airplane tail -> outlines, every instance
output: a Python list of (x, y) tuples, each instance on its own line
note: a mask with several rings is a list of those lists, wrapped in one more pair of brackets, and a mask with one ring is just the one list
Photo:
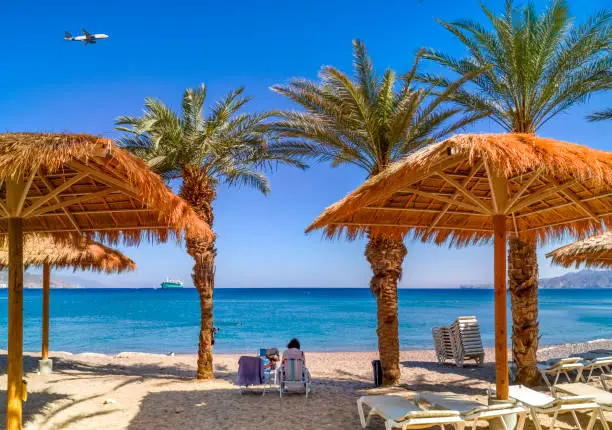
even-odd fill
[(70, 33), (66, 31), (65, 30), (65, 35), (64, 39), (68, 40), (72, 39), (72, 37), (71, 33)]

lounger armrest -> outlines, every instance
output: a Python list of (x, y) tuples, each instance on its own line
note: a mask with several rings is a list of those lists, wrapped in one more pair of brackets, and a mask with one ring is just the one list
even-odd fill
[(403, 416), (399, 421), (404, 421), (409, 419), (428, 418), (435, 418), (456, 417), (460, 416), (460, 412), (452, 410), (423, 410), (421, 411), (416, 411), (410, 412)]
[(552, 404), (556, 406), (570, 404), (579, 404), (584, 403), (595, 402), (595, 396), (563, 396), (555, 399), (554, 403)]

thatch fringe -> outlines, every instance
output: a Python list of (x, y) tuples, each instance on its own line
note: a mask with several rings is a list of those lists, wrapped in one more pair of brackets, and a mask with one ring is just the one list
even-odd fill
[(553, 263), (563, 266), (567, 268), (574, 266), (577, 268), (584, 264), (585, 267), (596, 268), (612, 268), (612, 232), (609, 231), (602, 234), (586, 238), (559, 248), (547, 254), (546, 257), (551, 258)]
[[(119, 251), (99, 243), (83, 239), (76, 243), (68, 243), (56, 240), (49, 236), (30, 234), (24, 237), (23, 257), (25, 266), (40, 266), (48, 263), (52, 268), (63, 269), (68, 268), (109, 273), (117, 273), (136, 270), (136, 265), (132, 260)], [(0, 242), (0, 268), (8, 266), (8, 240), (4, 237)]]
[[(409, 183), (422, 190), (449, 196), (447, 191), (456, 189), (447, 182), (427, 175), (438, 169), (447, 174), (455, 174), (466, 179), (471, 169), (483, 165), (478, 173), (480, 179), (487, 179), (486, 168), (507, 180), (515, 193), (528, 181), (533, 172), (538, 172), (539, 178), (558, 184), (575, 181), (567, 190), (584, 198), (601, 195), (601, 199), (592, 199), (586, 205), (600, 216), (604, 225), (612, 226), (612, 199), (608, 193), (612, 193), (612, 154), (571, 143), (524, 134), (504, 134), (460, 134), (416, 152), (371, 178), (343, 199), (327, 208), (305, 231), (322, 229), (325, 236), (330, 239), (344, 237), (350, 240), (368, 234), (380, 234), (411, 237), (440, 244), (446, 242), (454, 247), (489, 242), (492, 236), (492, 224), (489, 217), (477, 217), (478, 213), (459, 213), (460, 207), (455, 209), (456, 215), (444, 216), (444, 223), (438, 222), (435, 228), (430, 228), (437, 214), (436, 210), (443, 210), (444, 205), (434, 198), (428, 199), (411, 194), (412, 200), (399, 192)], [(552, 239), (558, 239), (567, 234), (578, 237), (601, 231), (602, 225), (591, 217), (586, 216), (582, 208), (562, 200), (556, 194), (508, 215), (508, 232), (536, 238), (542, 243)], [(473, 189), (480, 199), (491, 199), (491, 191), (481, 183)], [(399, 210), (408, 207), (430, 211), (409, 215)], [(524, 194), (545, 189), (546, 183), (536, 183)], [(560, 206), (553, 211), (546, 212), (546, 206)], [(464, 203), (471, 202), (462, 197)], [(512, 219), (513, 214), (520, 220)]]
[[(116, 228), (93, 232), (91, 219), (96, 225), (96, 216), (90, 216), (86, 223), (87, 230), (85, 235), (112, 243), (138, 244), (142, 238), (155, 242), (164, 242), (170, 238), (180, 239), (183, 234), (212, 237), (212, 233), (207, 225), (203, 222), (186, 202), (172, 192), (159, 176), (152, 172), (146, 163), (117, 146), (110, 139), (83, 134), (35, 133), (2, 133), (0, 137), (0, 181), (5, 182), (7, 178), (28, 177), (33, 169), (38, 169), (40, 176), (74, 174), (71, 163), (78, 162), (86, 167), (91, 163), (103, 168), (121, 182), (138, 190), (139, 203), (155, 211), (146, 219), (153, 224), (143, 231), (136, 228), (142, 224), (136, 215), (121, 214), (116, 217), (130, 222)], [(74, 236), (72, 232), (54, 231), (54, 235), (60, 239)], [(102, 203), (94, 200), (82, 204), (87, 212), (89, 206)], [(26, 228), (37, 231), (45, 230), (38, 223), (36, 229), (26, 223)], [(96, 191), (95, 186), (91, 185), (87, 193)], [(55, 226), (52, 230), (60, 230), (60, 226)], [(76, 184), (84, 188), (88, 184)]]

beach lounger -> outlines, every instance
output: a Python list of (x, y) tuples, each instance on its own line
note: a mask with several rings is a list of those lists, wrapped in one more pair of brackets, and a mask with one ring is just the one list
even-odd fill
[(445, 326), (441, 326), (437, 327), (432, 327), (432, 335), (437, 359), (439, 364), (444, 364), (448, 361), (454, 360), (454, 356), (453, 351), (451, 337), (450, 328)]
[[(574, 357), (570, 358), (561, 359), (550, 364), (538, 364), (538, 369), (542, 377), (549, 388), (551, 388), (558, 383), (560, 376), (563, 375), (566, 377), (568, 382), (576, 382), (580, 381), (584, 366), (580, 357)], [(576, 372), (576, 375), (573, 381), (570, 375), (571, 372)]]
[[(358, 399), (357, 404), (362, 428), (366, 428), (368, 425), (372, 416), (377, 415), (381, 417), (385, 420), (385, 429), (390, 430), (394, 428), (399, 428), (403, 430), (416, 429), (426, 429), (438, 426), (444, 429), (446, 425), (452, 425), (457, 430), (462, 430), (465, 424), (464, 420), (460, 417), (458, 411), (438, 410), (423, 410), (411, 401), (403, 397), (392, 395), (379, 395), (377, 396), (363, 396)], [(369, 411), (367, 417), (364, 415), (364, 405), (368, 407)]]
[(556, 398), (548, 394), (542, 393), (521, 385), (509, 386), (509, 396), (522, 404), (529, 409), (531, 417), (537, 430), (543, 430), (538, 418), (537, 414), (552, 415), (552, 423), (549, 428), (553, 430), (559, 414), (571, 414), (575, 422), (577, 429), (583, 430), (576, 414), (577, 412), (592, 413), (588, 424), (585, 430), (592, 430), (597, 418), (601, 413), (601, 409), (595, 401), (594, 396), (582, 396), (560, 397)]
[(600, 378), (600, 380), (605, 391), (606, 390), (612, 391), (612, 375), (601, 375)]
[(522, 430), (528, 410), (515, 403), (510, 401), (491, 405), (487, 405), (473, 400), (469, 397), (452, 393), (419, 392), (415, 397), (415, 403), (420, 406), (422, 402), (430, 407), (428, 408), (458, 411), (462, 419), (467, 422), (472, 423), (472, 429), (476, 429), (479, 421), (488, 421), (497, 420), (502, 423), (502, 428), (507, 429), (506, 424), (502, 417), (508, 417), (514, 415), (518, 415), (518, 422), (515, 430)]
[(554, 394), (562, 393), (577, 396), (592, 396), (597, 404), (600, 406), (600, 418), (605, 429), (609, 430), (609, 427), (604, 416), (603, 411), (612, 412), (612, 393), (585, 383), (565, 383), (556, 385), (553, 389)]
[(454, 358), (458, 367), (463, 367), (464, 361), (470, 359), (474, 359), (479, 366), (483, 366), (485, 353), (482, 343), (479, 324), (475, 316), (464, 316), (456, 319), (450, 326), (451, 342)]
[(590, 382), (593, 376), (593, 372), (599, 371), (603, 374), (610, 374), (612, 367), (612, 356), (608, 356), (606, 357), (602, 357), (596, 358), (590, 361), (583, 362), (582, 379), (586, 382)]

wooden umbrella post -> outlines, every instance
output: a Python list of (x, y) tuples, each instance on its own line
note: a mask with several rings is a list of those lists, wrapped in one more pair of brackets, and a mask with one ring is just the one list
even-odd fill
[(495, 351), (496, 373), (496, 390), (498, 399), (507, 401), (509, 392), (507, 337), (507, 303), (506, 280), (506, 217), (503, 215), (493, 215), (494, 239), (494, 286), (495, 308)]
[(6, 181), (7, 197), (7, 208), (9, 215), (8, 225), (9, 257), (8, 284), (8, 341), (7, 386), (7, 430), (19, 430), (22, 426), (22, 415), (23, 363), (22, 359), (23, 351), (23, 220), (20, 216), (24, 187), (23, 183), (11, 179)]
[(43, 289), (42, 312), (42, 356), (40, 361), (39, 359), (39, 372), (42, 374), (48, 374), (52, 373), (52, 360), (50, 360), (48, 356), (49, 344), (49, 326), (50, 314), (49, 310), (50, 300), (50, 264), (46, 262), (43, 266)]
[(49, 306), (50, 284), (50, 267), (48, 263), (43, 264), (43, 289), (42, 312), (42, 360), (48, 360), (49, 331)]

